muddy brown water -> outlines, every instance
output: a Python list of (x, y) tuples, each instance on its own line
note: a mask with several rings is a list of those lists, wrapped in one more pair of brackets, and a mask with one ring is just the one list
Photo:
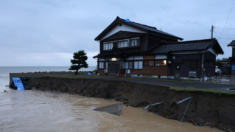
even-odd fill
[[(73, 95), (49, 92), (45, 91), (20, 91), (12, 90), (4, 86), (8, 85), (8, 77), (0, 77), (0, 131), (9, 132), (40, 132), (44, 131), (55, 132), (71, 132), (75, 131), (84, 132), (103, 132), (107, 131), (118, 132), (152, 132), (190, 132), (219, 132), (219, 130), (211, 128), (195, 126), (189, 123), (182, 123), (180, 128), (179, 126), (179, 121), (164, 118), (141, 108), (128, 107), (124, 106), (121, 115), (119, 116), (112, 115), (107, 113), (94, 111), (93, 109), (104, 106), (117, 103), (117, 101), (98, 98), (90, 98), (77, 95)], [(5, 89), (9, 92), (4, 92)]]

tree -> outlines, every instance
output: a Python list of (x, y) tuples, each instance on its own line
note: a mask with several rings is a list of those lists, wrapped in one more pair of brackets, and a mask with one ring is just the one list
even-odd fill
[(216, 65), (219, 66), (223, 63), (221, 62), (230, 62), (229, 58), (225, 58), (221, 59), (218, 58), (216, 61)]
[(70, 66), (69, 70), (76, 70), (75, 75), (79, 74), (78, 73), (78, 70), (82, 68), (88, 68), (88, 65), (86, 61), (88, 58), (84, 50), (80, 50), (80, 51), (74, 53), (73, 58), (75, 59), (71, 59), (71, 64), (72, 62), (71, 68)]

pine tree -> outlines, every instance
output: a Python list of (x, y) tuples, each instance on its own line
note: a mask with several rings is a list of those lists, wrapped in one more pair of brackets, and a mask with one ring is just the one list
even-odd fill
[(86, 61), (88, 58), (84, 50), (80, 50), (80, 51), (74, 53), (73, 58), (75, 59), (71, 59), (71, 64), (72, 62), (71, 68), (70, 66), (69, 70), (76, 70), (75, 75), (79, 74), (78, 73), (78, 70), (82, 68), (88, 68), (88, 65)]

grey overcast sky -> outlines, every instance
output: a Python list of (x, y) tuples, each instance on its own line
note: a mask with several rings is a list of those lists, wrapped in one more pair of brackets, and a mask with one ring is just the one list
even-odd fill
[[(145, 0), (142, 1), (130, 0), (58, 0), (0, 0), (0, 66), (69, 66), (74, 52), (82, 49), (86, 51), (88, 56), (88, 62), (90, 66), (95, 66), (97, 61), (91, 57), (99, 53), (99, 44), (93, 39), (101, 32), (118, 16), (124, 19), (148, 25), (153, 26), (164, 31), (188, 40), (207, 39), (211, 37), (210, 29), (213, 24), (215, 26), (214, 35), (218, 40), (225, 53), (224, 55), (219, 55), (218, 58), (223, 58), (231, 56), (232, 47), (226, 47), (230, 42), (235, 39), (235, 7), (232, 8), (229, 19), (227, 20), (230, 10), (232, 6), (233, 0)], [(220, 37), (222, 32), (225, 33)], [(223, 32), (225, 24), (226, 26)]]

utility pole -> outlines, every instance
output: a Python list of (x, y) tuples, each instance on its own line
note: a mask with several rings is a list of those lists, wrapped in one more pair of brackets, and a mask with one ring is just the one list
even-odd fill
[(214, 28), (212, 24), (211, 31), (211, 39), (213, 39), (213, 32)]

